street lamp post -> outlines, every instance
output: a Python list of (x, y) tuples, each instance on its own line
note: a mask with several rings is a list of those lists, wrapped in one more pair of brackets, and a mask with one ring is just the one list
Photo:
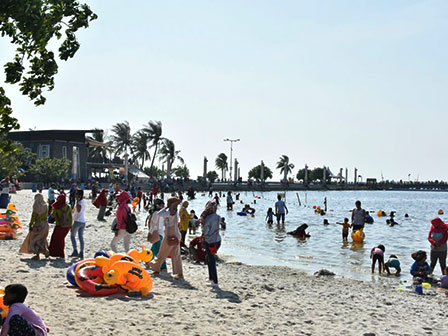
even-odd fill
[(229, 176), (229, 180), (232, 181), (232, 159), (233, 147), (233, 143), (236, 142), (240, 141), (240, 139), (229, 139), (227, 138), (223, 140), (231, 143), (230, 150), (230, 163)]

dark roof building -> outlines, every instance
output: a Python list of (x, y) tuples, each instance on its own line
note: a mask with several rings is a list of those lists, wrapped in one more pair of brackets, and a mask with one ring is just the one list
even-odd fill
[(66, 176), (75, 180), (79, 179), (85, 181), (89, 178), (90, 174), (88, 167), (88, 160), (89, 146), (97, 146), (102, 144), (88, 139), (85, 134), (90, 133), (104, 132), (101, 130), (43, 130), (41, 131), (25, 131), (9, 132), (8, 138), (21, 144), (32, 152), (37, 154), (37, 158), (65, 158), (71, 161), (71, 166)]

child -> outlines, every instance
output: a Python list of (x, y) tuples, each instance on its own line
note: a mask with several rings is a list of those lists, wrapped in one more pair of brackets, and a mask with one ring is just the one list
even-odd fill
[(308, 225), (307, 224), (303, 224), (297, 228), (293, 231), (287, 233), (294, 236), (297, 238), (306, 238), (310, 237), (310, 234), (306, 233), (305, 231), (308, 227)]
[(396, 271), (395, 276), (399, 276), (401, 271), (400, 263), (396, 255), (390, 255), (389, 259), (387, 261), (384, 265), (386, 271), (390, 276), (390, 272), (389, 268), (395, 268)]
[(374, 273), (376, 261), (378, 260), (379, 275), (380, 274), (381, 274), (383, 269), (385, 269), (384, 264), (384, 255), (385, 249), (384, 245), (378, 245), (377, 247), (373, 247), (371, 251), (370, 257), (372, 260), (372, 265), (371, 267), (372, 271), (372, 275)]
[[(196, 233), (198, 225), (197, 220), (198, 222), (198, 218), (195, 213), (195, 210), (191, 210), (190, 213), (190, 221), (194, 236)], [(191, 232), (190, 233), (191, 235)]]
[(37, 336), (46, 336), (48, 330), (39, 315), (38, 315), (30, 308), (23, 304), (28, 293), (26, 287), (20, 284), (14, 284), (6, 286), (3, 301), (6, 306), (9, 306), (9, 312), (3, 324), (1, 331), (0, 336), (12, 335)]
[(223, 217), (221, 217), (221, 221), (220, 226), (221, 224), (221, 230), (226, 230), (226, 225), (225, 218)]
[(267, 220), (267, 224), (273, 224), (273, 218), (274, 214), (272, 208), (268, 208), (267, 214), (265, 220)]
[(416, 261), (412, 264), (410, 272), (412, 276), (413, 275), (414, 278), (420, 278), (424, 280), (428, 280), (428, 275), (431, 274), (431, 270), (430, 266), (427, 261), (426, 263), (427, 256), (425, 251), (421, 250), (419, 250), (411, 255), (411, 257)]
[(338, 222), (335, 224), (342, 225), (342, 237), (344, 241), (347, 241), (349, 232), (350, 225), (349, 220), (348, 218), (344, 218), (344, 222), (342, 223)]
[(324, 219), (323, 221), (323, 225), (329, 225), (328, 219)]

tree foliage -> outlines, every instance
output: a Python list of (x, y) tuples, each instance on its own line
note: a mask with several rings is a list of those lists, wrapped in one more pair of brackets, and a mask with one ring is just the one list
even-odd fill
[(0, 147), (0, 180), (6, 176), (20, 175), (25, 174), (18, 170), (20, 168), (27, 172), (31, 165), (35, 162), (36, 154), (32, 153), (28, 149), (24, 148), (22, 144), (18, 143), (13, 143), (10, 151), (5, 151)]
[(289, 157), (285, 155), (282, 155), (277, 163), (276, 168), (279, 169), (280, 169), (280, 173), (285, 173), (285, 168), (286, 170), (286, 175), (292, 172), (293, 167), (294, 169), (294, 164), (290, 163), (289, 162)]
[(220, 153), (217, 157), (215, 161), (215, 164), (216, 168), (220, 169), (222, 173), (222, 180), (224, 180), (224, 174), (227, 169), (228, 169), (228, 165), (227, 158), (226, 154), (222, 153)]
[(212, 183), (216, 181), (214, 180), (217, 180), (219, 176), (216, 171), (209, 171), (206, 175), (207, 179)]
[(186, 165), (181, 165), (183, 166), (179, 166), (173, 169), (173, 172), (176, 177), (187, 179), (190, 177), (190, 172)]
[(179, 160), (183, 165), (184, 163), (184, 159), (179, 155), (180, 151), (181, 150), (176, 150), (175, 145), (173, 141), (165, 138), (159, 151), (159, 153), (162, 159), (164, 159), (167, 164), (167, 175), (170, 176), (172, 166), (175, 161), (175, 160)]
[[(16, 48), (13, 60), (5, 64), (4, 68), (6, 76), (5, 83), (18, 85), (22, 94), (28, 96), (37, 106), (45, 103), (46, 99), (43, 95), (44, 90), (51, 91), (54, 87), (54, 78), (58, 70), (55, 53), (50, 48), (50, 41), (53, 46), (55, 39), (61, 41), (58, 45), (58, 56), (60, 60), (67, 60), (75, 55), (80, 46), (75, 34), (81, 28), (87, 28), (92, 20), (96, 19), (97, 15), (92, 12), (88, 6), (73, 0), (1, 0), (0, 5), (0, 32), (2, 37), (7, 36)], [(11, 101), (6, 95), (4, 88), (0, 87), (0, 146), (5, 152), (12, 150), (11, 143), (5, 138), (9, 131), (20, 128), (18, 122), (12, 115)]]
[[(250, 179), (253, 178), (257, 180), (261, 180), (261, 165), (258, 165), (250, 170), (248, 174), (248, 178)], [(269, 179), (271, 179), (273, 176), (272, 170), (269, 167), (265, 166), (264, 167), (264, 171), (263, 178), (264, 180)]]
[(151, 176), (155, 178), (161, 178), (165, 176), (166, 174), (166, 172), (164, 170), (160, 169), (156, 166), (152, 166), (154, 167), (147, 167), (143, 168), (144, 173), (149, 176), (151, 177)]
[(70, 166), (70, 161), (64, 158), (60, 159), (54, 158), (53, 159), (47, 158), (42, 158), (35, 161), (37, 162), (30, 167), (29, 173), (35, 175), (39, 180), (47, 183), (52, 182), (56, 182), (68, 176), (68, 170)]
[(159, 141), (163, 140), (162, 135), (162, 123), (159, 121), (149, 121), (147, 125), (141, 130), (146, 133), (150, 142), (152, 147), (154, 147), (154, 152), (151, 163), (151, 169), (154, 165), (154, 161), (158, 151)]
[[(301, 180), (305, 181), (305, 168), (299, 170), (296, 176), (297, 180)], [(310, 176), (311, 178), (311, 171), (312, 170), (308, 169), (307, 170), (308, 181), (312, 180), (311, 179)]]

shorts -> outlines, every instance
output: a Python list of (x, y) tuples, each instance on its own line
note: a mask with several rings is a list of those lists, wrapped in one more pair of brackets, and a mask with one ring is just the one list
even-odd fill
[(353, 232), (359, 230), (363, 229), (364, 227), (364, 225), (353, 225), (352, 228)]
[(277, 218), (278, 223), (280, 221), (281, 219), (283, 223), (285, 220), (285, 214), (277, 214), (276, 216)]
[(273, 224), (273, 220), (271, 219), (270, 218), (267, 222), (267, 224)]
[(443, 251), (435, 251), (431, 250), (430, 254), (431, 264), (436, 263), (438, 259), (440, 265), (443, 269), (446, 268), (446, 262), (447, 254), (447, 250)]
[(372, 262), (375, 262), (377, 259), (379, 263), (384, 263), (384, 256), (383, 256), (379, 254), (374, 254), (372, 258)]
[(347, 239), (348, 237), (348, 233), (350, 232), (346, 231), (343, 231), (342, 233), (342, 237), (343, 239)]

